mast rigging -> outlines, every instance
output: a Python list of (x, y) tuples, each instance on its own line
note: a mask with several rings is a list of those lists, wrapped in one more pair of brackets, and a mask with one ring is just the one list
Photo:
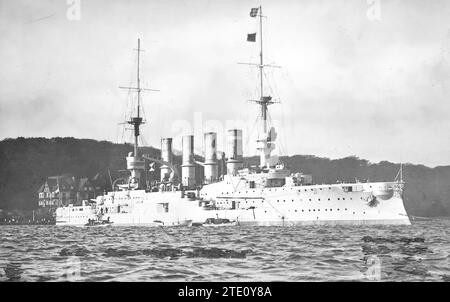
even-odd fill
[(131, 117), (127, 123), (133, 125), (134, 131), (134, 157), (139, 157), (138, 150), (139, 145), (138, 140), (140, 133), (140, 125), (144, 123), (143, 119), (140, 115), (141, 91), (160, 91), (155, 89), (142, 88), (140, 84), (140, 54), (143, 50), (140, 47), (140, 40), (138, 37), (138, 45), (136, 50), (137, 52), (137, 87), (127, 87), (119, 86), (119, 88), (133, 90), (137, 92), (137, 109), (136, 107), (137, 117)]

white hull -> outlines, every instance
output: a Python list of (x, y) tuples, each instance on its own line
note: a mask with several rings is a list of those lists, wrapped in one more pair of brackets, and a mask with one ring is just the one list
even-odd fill
[[(236, 221), (238, 225), (261, 225), (265, 226), (278, 225), (332, 225), (345, 224), (360, 225), (383, 224), (400, 224), (409, 225), (410, 221), (404, 207), (402, 197), (391, 189), (378, 192), (377, 187), (386, 187), (395, 183), (370, 183), (364, 184), (316, 185), (307, 186), (282, 187), (259, 190), (234, 191), (231, 195), (219, 194), (209, 200), (215, 204), (213, 208), (205, 206), (206, 196), (213, 193), (213, 187), (208, 186), (200, 192), (200, 198), (182, 198), (180, 191), (168, 192), (157, 192), (147, 193), (143, 190), (112, 192), (105, 196), (98, 198), (96, 207), (86, 207), (82, 210), (77, 207), (68, 207), (57, 209), (57, 225), (83, 225), (97, 213), (103, 212), (103, 219), (109, 218), (113, 226), (135, 225), (158, 226), (170, 226), (191, 225), (191, 223), (203, 223), (209, 218), (226, 218), (232, 221)], [(360, 189), (347, 192), (342, 189), (350, 186)], [(369, 201), (376, 196), (375, 204), (370, 205)]]

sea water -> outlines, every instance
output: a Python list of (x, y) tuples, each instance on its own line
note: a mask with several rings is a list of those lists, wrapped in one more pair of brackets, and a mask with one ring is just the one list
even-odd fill
[(123, 227), (117, 226), (95, 227), (41, 226), (0, 226), (0, 281), (446, 281), (450, 281), (450, 219), (431, 219), (424, 221), (413, 221), (411, 226), (343, 226), (253, 227), (235, 226), (213, 227)]

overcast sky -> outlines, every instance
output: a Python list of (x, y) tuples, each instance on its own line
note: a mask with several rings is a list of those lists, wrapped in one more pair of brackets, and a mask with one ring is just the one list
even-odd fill
[[(142, 85), (162, 91), (144, 94), (143, 101), (146, 121), (142, 131), (144, 143), (159, 147), (160, 136), (172, 136), (178, 149), (180, 134), (196, 133), (196, 149), (201, 150), (201, 131), (210, 129), (217, 130), (222, 138), (224, 128), (243, 125), (244, 131), (244, 152), (248, 155), (255, 155), (253, 139), (248, 137), (258, 111), (256, 106), (246, 100), (257, 97), (257, 71), (236, 62), (257, 62), (257, 43), (246, 42), (246, 35), (257, 30), (257, 20), (249, 16), (250, 8), (260, 5), (261, 1), (176, 0), (156, 1), (142, 1), (80, 0), (80, 12), (76, 0), (32, 0), (28, 1), (0, 0), (0, 138), (69, 136), (121, 142), (130, 138), (131, 132), (122, 130), (121, 122), (133, 99), (120, 86), (134, 85), (135, 78), (137, 37), (142, 40)], [(277, 126), (282, 150), (286, 155), (305, 154), (335, 158), (353, 155), (375, 162), (383, 160), (431, 165), (450, 165), (450, 1), (337, 0), (319, 1), (280, 0), (262, 1), (263, 13), (269, 17), (264, 21), (266, 62), (281, 65), (281, 69), (267, 70), (267, 91), (282, 102), (271, 106), (271, 115)], [(219, 140), (219, 148), (223, 149), (223, 140)]]

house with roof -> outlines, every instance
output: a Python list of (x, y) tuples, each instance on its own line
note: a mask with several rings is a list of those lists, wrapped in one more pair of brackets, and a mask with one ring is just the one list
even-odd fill
[(38, 207), (56, 207), (72, 203), (74, 203), (76, 196), (76, 180), (74, 176), (69, 174), (64, 174), (66, 175), (48, 177), (44, 184), (40, 188), (38, 191)]
[(76, 206), (82, 204), (83, 200), (92, 200), (109, 188), (103, 178), (97, 175), (91, 180), (87, 178), (77, 178), (74, 176), (66, 173), (65, 175), (48, 177), (43, 185), (38, 190), (38, 207), (55, 208), (61, 206), (65, 206), (72, 204)]
[(94, 185), (90, 182), (88, 178), (80, 178), (77, 183), (76, 197), (76, 201), (74, 205), (81, 205), (83, 200), (87, 200), (94, 199), (96, 196), (96, 191)]

